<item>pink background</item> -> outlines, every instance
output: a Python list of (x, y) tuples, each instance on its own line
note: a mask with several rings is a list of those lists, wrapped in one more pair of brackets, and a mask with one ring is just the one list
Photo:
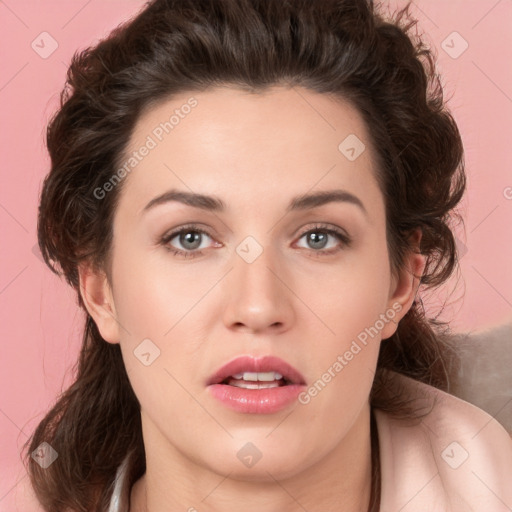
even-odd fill
[[(0, 437), (2, 460), (0, 467), (0, 512), (37, 510), (26, 505), (18, 491), (28, 479), (18, 456), (22, 445), (60, 392), (70, 384), (71, 368), (75, 362), (81, 339), (83, 316), (77, 307), (74, 292), (46, 268), (35, 250), (37, 205), (41, 181), (49, 169), (49, 160), (44, 147), (45, 126), (56, 106), (69, 61), (74, 51), (94, 43), (145, 5), (142, 0), (75, 1), (8, 1), (0, 3), (1, 44), (0, 106), (2, 115), (1, 136), (4, 159), (1, 168), (0, 207), (0, 228), (3, 243), (0, 254), (0, 325), (2, 342), (0, 416)], [(436, 48), (438, 68), (442, 75), (449, 104), (462, 133), (465, 145), (469, 190), (461, 206), (467, 231), (456, 230), (463, 253), (460, 275), (430, 297), (433, 310), (451, 294), (442, 319), (451, 320), (456, 331), (475, 330), (512, 320), (512, 221), (512, 151), (510, 126), (512, 118), (512, 2), (503, 0), (416, 0), (413, 11), (419, 19), (420, 32), (426, 32), (425, 41)], [(51, 40), (43, 32), (49, 33), (59, 46), (49, 57), (43, 58), (31, 47), (33, 40), (40, 53), (50, 48)], [(468, 43), (468, 49), (455, 59), (445, 51), (445, 40), (452, 55), (459, 53), (464, 43), (454, 30)], [(400, 7), (404, 2), (391, 3)]]

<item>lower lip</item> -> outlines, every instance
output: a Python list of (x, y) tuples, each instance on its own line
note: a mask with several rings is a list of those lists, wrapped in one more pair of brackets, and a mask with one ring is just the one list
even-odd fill
[(239, 387), (222, 384), (216, 384), (207, 386), (212, 395), (227, 407), (240, 413), (268, 414), (277, 412), (284, 409), (296, 400), (300, 392), (304, 390), (305, 386), (292, 384), (288, 385), (271, 388), (257, 389), (247, 389)]

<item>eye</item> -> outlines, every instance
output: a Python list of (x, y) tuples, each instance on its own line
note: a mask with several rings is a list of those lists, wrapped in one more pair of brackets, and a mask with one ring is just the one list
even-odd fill
[[(177, 256), (188, 258), (192, 258), (203, 255), (203, 250), (209, 246), (201, 247), (204, 237), (212, 238), (208, 232), (195, 225), (182, 226), (182, 227), (164, 235), (160, 240), (160, 244)], [(338, 228), (333, 227), (329, 225), (318, 224), (299, 235), (299, 240), (305, 238), (307, 242), (311, 246), (309, 250), (319, 256), (328, 256), (338, 252), (342, 249), (351, 245), (351, 238), (344, 232)], [(333, 247), (325, 249), (330, 237), (336, 239), (339, 243)], [(177, 243), (184, 249), (180, 249), (171, 243), (175, 238)], [(217, 244), (218, 248), (223, 244)]]
[(313, 252), (318, 253), (318, 256), (326, 256), (336, 253), (343, 249), (339, 245), (325, 250), (329, 237), (332, 237), (336, 239), (340, 242), (342, 242), (342, 246), (350, 247), (351, 241), (350, 237), (340, 230), (326, 225), (317, 225), (300, 235), (300, 239), (306, 237), (306, 243), (310, 244), (313, 250)]
[[(163, 236), (160, 242), (168, 250), (177, 255), (192, 258), (203, 254), (202, 250), (197, 250), (201, 247), (201, 242), (205, 235), (210, 238), (211, 238), (208, 232), (194, 225), (181, 227), (181, 228)], [(177, 241), (185, 250), (178, 249), (171, 244), (171, 241), (176, 238)]]

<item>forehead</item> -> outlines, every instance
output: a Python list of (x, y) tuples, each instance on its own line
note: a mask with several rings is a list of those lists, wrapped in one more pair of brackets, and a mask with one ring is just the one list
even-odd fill
[(281, 195), (289, 190), (293, 196), (314, 187), (321, 189), (342, 187), (370, 197), (379, 193), (374, 176), (374, 161), (366, 126), (358, 111), (348, 102), (329, 95), (316, 93), (303, 88), (275, 87), (262, 93), (252, 93), (231, 87), (217, 87), (206, 91), (182, 93), (146, 109), (137, 122), (125, 153), (124, 164), (131, 158), (133, 166), (127, 165), (128, 175), (122, 193), (136, 203), (139, 210), (154, 196), (169, 188), (178, 188), (196, 192), (207, 191), (223, 197), (228, 189), (240, 200), (267, 199)]

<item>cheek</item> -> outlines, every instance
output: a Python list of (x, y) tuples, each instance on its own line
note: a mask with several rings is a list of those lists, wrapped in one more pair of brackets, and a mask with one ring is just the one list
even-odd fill
[(353, 336), (345, 333), (352, 331), (359, 334), (359, 327), (355, 325), (349, 326), (339, 324), (339, 336), (332, 336), (332, 341), (325, 337), (315, 345), (315, 372), (311, 373), (305, 393), (298, 399), (305, 409), (305, 413), (312, 430), (321, 429), (327, 437), (336, 437), (340, 431), (345, 432), (358, 416), (363, 406), (367, 403), (374, 377), (380, 345), (380, 337), (377, 335), (373, 338), (364, 331), (365, 336)]
[(205, 337), (204, 328), (205, 308), (211, 307), (209, 301), (201, 299), (212, 285), (197, 278), (197, 272), (192, 278), (177, 266), (172, 267), (160, 257), (156, 258), (137, 256), (135, 250), (127, 251), (130, 256), (117, 261), (115, 280), (115, 298), (117, 317), (120, 324), (120, 342), (126, 367), (136, 394), (140, 396), (139, 400), (150, 408), (152, 403), (165, 396), (168, 402), (174, 402), (183, 392), (178, 383), (188, 381), (196, 374), (201, 354), (201, 344)]
[(308, 283), (304, 282), (303, 295), (308, 288), (307, 303), (328, 328), (321, 327), (326, 339), (341, 340), (347, 341), (355, 338), (361, 333), (375, 325), (381, 314), (385, 313), (389, 294), (390, 278), (386, 260), (375, 260), (372, 256), (360, 253), (351, 259), (341, 263), (339, 269), (334, 268), (329, 276), (316, 281), (316, 286), (312, 286), (313, 282)]
[(313, 303), (315, 315), (323, 321), (318, 324), (317, 335), (310, 328), (310, 336), (316, 340), (314, 347), (315, 360), (311, 362), (315, 369), (310, 378), (315, 384), (311, 390), (311, 402), (321, 415), (324, 410), (336, 415), (350, 414), (357, 412), (367, 399), (372, 384), (379, 351), (382, 329), (388, 323), (392, 321), (392, 317), (386, 315), (386, 309), (389, 287), (387, 260), (361, 254), (359, 258), (352, 260), (350, 265), (340, 268), (339, 272), (332, 272), (330, 280), (324, 279), (321, 286), (317, 286), (314, 293), (308, 295), (308, 304)]
[(193, 314), (196, 306), (211, 285), (206, 281), (200, 278), (198, 271), (192, 274), (179, 265), (173, 265), (170, 261), (171, 255), (164, 254), (163, 249), (157, 249), (144, 253), (132, 247), (126, 250), (127, 257), (118, 258), (114, 269), (115, 297), (116, 309), (119, 321), (126, 325), (127, 330), (139, 337), (153, 336), (157, 338), (168, 337), (177, 323), (188, 314)]

